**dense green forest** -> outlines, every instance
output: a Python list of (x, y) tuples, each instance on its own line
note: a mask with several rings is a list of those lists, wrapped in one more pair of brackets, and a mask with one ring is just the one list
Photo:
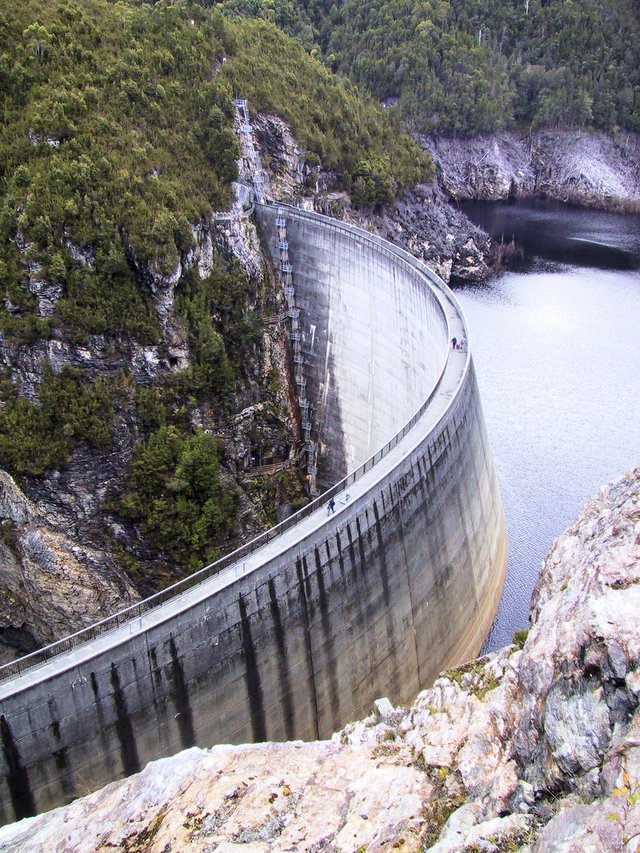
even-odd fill
[[(229, 202), (229, 183), (236, 175), (237, 141), (232, 129), (233, 94), (246, 94), (253, 109), (270, 107), (289, 120), (304, 144), (349, 184), (369, 161), (376, 163), (394, 192), (421, 177), (417, 148), (409, 138), (393, 131), (389, 118), (363, 102), (273, 26), (259, 22), (226, 22), (221, 15), (198, 6), (112, 4), (103, 0), (64, 3), (29, 0), (6, 7), (0, 18), (0, 274), (15, 311), (0, 313), (0, 329), (27, 340), (48, 335), (48, 322), (34, 321), (30, 297), (22, 286), (24, 259), (65, 290), (55, 318), (76, 335), (130, 331), (142, 342), (158, 339), (155, 323), (136, 288), (126, 248), (140, 264), (151, 263), (159, 273), (171, 273), (181, 253), (192, 247), (191, 223)], [(91, 247), (96, 265), (74, 264), (65, 243)], [(19, 256), (19, 240), (29, 245), (25, 257)]]
[[(289, 121), (314, 165), (321, 161), (364, 203), (384, 201), (423, 176), (426, 161), (416, 145), (382, 109), (358, 98), (354, 85), (340, 80), (273, 24), (257, 20), (233, 21), (201, 4), (144, 3), (98, 0), (12, 0), (0, 9), (0, 329), (5, 364), (30, 348), (45, 367), (36, 395), (23, 393), (20, 368), (14, 362), (0, 378), (0, 465), (21, 479), (64, 468), (71, 452), (80, 442), (96, 453), (110, 453), (116, 423), (133, 419), (137, 443), (130, 472), (110, 509), (140, 524), (146, 535), (190, 569), (216, 554), (215, 543), (231, 535), (239, 499), (228, 477), (221, 487), (218, 443), (194, 426), (193, 410), (205, 406), (211, 427), (234, 412), (239, 390), (258, 379), (247, 376), (248, 365), (258, 364), (262, 329), (255, 283), (221, 255), (205, 280), (183, 264), (175, 292), (174, 316), (189, 351), (189, 366), (166, 373), (152, 388), (135, 385), (126, 356), (134, 345), (166, 347), (149, 280), (174, 274), (194, 246), (192, 226), (230, 203), (239, 145), (233, 130), (233, 96), (247, 97), (251, 111), (270, 108)], [(111, 360), (121, 364), (120, 377), (107, 381), (86, 370), (66, 367), (57, 373), (49, 368), (44, 347), (48, 341), (91, 347), (98, 334)]]
[(609, 130), (617, 127), (640, 131), (640, 17), (636, 0), (367, 0), (300, 0), (225, 0), (227, 15), (242, 13), (272, 20), (324, 58), (328, 66), (343, 73), (379, 99), (397, 102), (404, 117), (419, 131), (474, 133), (510, 128), (587, 127)]

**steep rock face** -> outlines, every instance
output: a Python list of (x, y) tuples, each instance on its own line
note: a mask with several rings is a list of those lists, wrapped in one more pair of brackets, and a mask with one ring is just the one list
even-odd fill
[(63, 808), (0, 830), (0, 843), (7, 852), (62, 848), (69, 852), (143, 849), (168, 853), (179, 850), (328, 851), (432, 850), (445, 853), (480, 850), (633, 852), (640, 841), (640, 621), (640, 469), (605, 490), (585, 507), (575, 525), (556, 542), (545, 564), (531, 609), (532, 627), (522, 650), (512, 646), (446, 673), (409, 708), (393, 708), (387, 700), (378, 700), (373, 715), (347, 727), (329, 742), (196, 749), (149, 765), (143, 772)]
[(515, 196), (521, 197), (531, 195), (535, 192), (535, 178), (530, 149), (526, 139), (507, 133), (469, 138), (457, 137), (422, 137), (421, 141), (424, 148), (429, 151), (436, 165), (438, 179), (446, 193), (453, 199), (472, 199), (499, 200)]
[[(109, 551), (89, 544), (68, 519), (73, 513), (65, 512), (61, 506), (54, 507), (43, 501), (36, 503), (29, 499), (8, 474), (0, 471), (0, 518), (11, 534), (9, 540), (0, 544), (0, 574), (2, 619), (11, 626), (6, 642), (24, 652), (32, 651), (40, 642), (50, 642), (59, 637), (72, 632), (82, 625), (98, 620), (104, 613), (137, 600), (138, 596), (132, 584)], [(0, 642), (4, 642), (5, 627), (0, 634)], [(81, 504), (82, 494), (73, 496)], [(90, 514), (89, 506), (83, 512)]]
[(532, 156), (536, 178), (536, 193), (565, 202), (584, 206), (616, 211), (636, 212), (640, 211), (640, 138), (638, 134), (624, 133), (611, 138), (602, 134), (580, 133), (575, 134), (546, 132), (538, 134), (532, 139)]
[[(46, 370), (58, 376), (67, 368), (79, 369), (88, 383), (102, 377), (118, 382), (124, 374), (130, 377), (117, 411), (109, 448), (101, 452), (79, 443), (60, 470), (48, 470), (40, 477), (20, 477), (20, 485), (4, 471), (0, 471), (0, 520), (7, 530), (0, 552), (0, 663), (78, 630), (126, 606), (181, 574), (171, 556), (154, 546), (138, 526), (118, 516), (112, 501), (121, 493), (136, 443), (143, 435), (134, 400), (134, 387), (159, 387), (192, 363), (185, 318), (176, 310), (176, 297), (185, 273), (196, 267), (201, 278), (207, 278), (216, 263), (240, 264), (250, 283), (252, 307), (265, 315), (264, 333), (253, 358), (245, 362), (230, 411), (244, 413), (231, 435), (226, 412), (222, 415), (207, 404), (190, 405), (188, 416), (193, 426), (219, 436), (222, 485), (241, 488), (238, 525), (229, 549), (263, 529), (272, 519), (265, 514), (261, 492), (245, 473), (266, 462), (290, 459), (299, 433), (288, 373), (287, 341), (279, 317), (278, 296), (263, 258), (256, 226), (247, 219), (218, 222), (212, 220), (193, 227), (193, 248), (183, 253), (170, 273), (139, 263), (130, 247), (124, 246), (141, 291), (146, 294), (159, 321), (160, 341), (143, 347), (130, 335), (89, 335), (83, 344), (74, 344), (54, 322), (49, 338), (21, 344), (0, 333), (0, 364), (20, 397), (37, 404)], [(41, 280), (41, 271), (28, 261), (28, 244), (19, 238), (18, 246), (24, 258), (25, 286), (38, 297), (38, 317), (52, 317), (63, 288)], [(95, 260), (90, 249), (68, 244), (70, 255), (80, 266), (90, 266)], [(17, 506), (29, 507), (26, 513), (16, 511)]]
[(626, 479), (603, 491), (600, 501), (587, 504), (575, 525), (558, 542), (547, 560), (545, 572), (533, 598), (532, 609), (534, 624), (520, 664), (519, 687), (523, 697), (521, 716), (514, 739), (516, 757), (525, 769), (525, 777), (537, 790), (560, 787), (568, 776), (586, 797), (605, 789), (619, 768), (630, 728), (637, 726), (636, 716), (639, 695), (640, 611), (640, 500)]
[(252, 123), (256, 140), (261, 153), (262, 164), (270, 178), (269, 189), (272, 197), (281, 201), (291, 203), (298, 199), (303, 182), (310, 172), (305, 166), (305, 151), (299, 145), (287, 123), (277, 116), (264, 113), (255, 116)]
[(444, 281), (481, 281), (487, 278), (491, 272), (493, 253), (492, 241), (483, 231), (472, 224), (469, 219), (448, 202), (439, 186), (435, 183), (430, 185), (420, 185), (408, 191), (393, 203), (374, 213), (351, 211), (346, 212), (344, 218), (370, 230), (406, 249), (432, 267)]
[(600, 133), (581, 131), (541, 131), (530, 135), (506, 133), (469, 138), (451, 137), (422, 137), (422, 143), (436, 163), (438, 179), (446, 193), (453, 199), (474, 199), (491, 200), (542, 197), (583, 206), (616, 211), (636, 212), (640, 207), (640, 136), (627, 132), (610, 137)]
[(489, 274), (493, 249), (489, 237), (451, 205), (437, 184), (420, 185), (404, 193), (400, 198), (378, 210), (355, 210), (347, 193), (335, 191), (336, 175), (319, 167), (312, 168), (305, 164), (305, 152), (299, 146), (286, 123), (277, 117), (269, 115), (258, 115), (253, 122), (264, 165), (269, 178), (269, 193), (272, 198), (288, 203), (295, 203), (361, 226), (406, 249), (429, 264), (447, 283), (451, 278), (468, 281), (484, 280)]

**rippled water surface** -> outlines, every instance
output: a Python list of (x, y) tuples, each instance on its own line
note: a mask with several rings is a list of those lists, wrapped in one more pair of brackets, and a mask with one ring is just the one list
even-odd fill
[(616, 216), (547, 204), (519, 205), (495, 203), (467, 205), (462, 209), (496, 238), (514, 236), (526, 248), (523, 272), (502, 274), (487, 284), (455, 288), (468, 320), (473, 355), (507, 518), (509, 546), (508, 574), (500, 610), (486, 646), (490, 650), (510, 642), (515, 630), (527, 626), (529, 602), (543, 560), (555, 538), (573, 522), (584, 502), (598, 493), (600, 487), (640, 464), (640, 218)]

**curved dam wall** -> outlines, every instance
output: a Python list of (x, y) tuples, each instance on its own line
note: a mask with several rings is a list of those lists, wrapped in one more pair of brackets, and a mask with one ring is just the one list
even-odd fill
[[(286, 215), (286, 233), (295, 289), (295, 302), (299, 310), (307, 394), (312, 403), (313, 437), (319, 449), (318, 486), (328, 487), (366, 460), (404, 426), (434, 387), (444, 367), (449, 349), (448, 321), (438, 298), (440, 291), (427, 286), (414, 264), (368, 233), (324, 217), (320, 228), (317, 214), (280, 207)], [(274, 261), (278, 263), (277, 207), (257, 206), (257, 217)]]
[[(4, 823), (55, 806), (139, 769), (148, 761), (196, 744), (205, 747), (220, 742), (325, 738), (347, 721), (367, 714), (373, 699), (386, 694), (395, 703), (407, 703), (444, 668), (476, 655), (489, 629), (502, 589), (506, 559), (504, 519), (470, 354), (450, 350), (445, 342), (466, 332), (454, 297), (424, 266), (380, 239), (316, 215), (287, 210), (292, 259), (300, 270), (299, 250), (308, 252), (300, 298), (305, 300), (305, 352), (317, 394), (312, 404), (326, 426), (338, 421), (340, 471), (344, 470), (353, 446), (354, 460), (363, 459), (381, 440), (389, 444), (335, 490), (336, 513), (326, 516), (326, 495), (257, 550), (242, 549), (237, 562), (224, 561), (222, 571), (203, 570), (201, 583), (181, 587), (158, 608), (130, 607), (131, 619), (85, 642), (69, 641), (69, 650), (0, 683), (1, 818)], [(369, 324), (377, 303), (382, 309), (370, 347), (375, 375), (367, 377), (366, 358), (355, 368), (349, 363), (369, 331), (356, 325), (359, 317)], [(368, 388), (391, 434), (418, 410), (398, 436), (378, 434), (363, 395)], [(371, 289), (369, 313), (356, 310), (366, 297), (343, 293), (345, 288)], [(410, 394), (397, 387), (407, 382), (413, 357), (418, 363)], [(268, 239), (271, 208), (258, 210)], [(349, 324), (339, 320), (341, 299), (349, 306)], [(347, 272), (352, 255), (360, 272)], [(376, 398), (389, 393), (389, 410)], [(319, 432), (320, 439), (332, 452), (334, 444)], [(380, 269), (386, 277), (384, 287), (377, 284)]]

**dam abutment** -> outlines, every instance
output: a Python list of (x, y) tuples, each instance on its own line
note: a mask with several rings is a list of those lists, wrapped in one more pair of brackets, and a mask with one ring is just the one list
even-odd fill
[[(140, 768), (150, 760), (190, 747), (251, 741), (325, 738), (347, 721), (366, 715), (374, 698), (386, 694), (394, 703), (408, 703), (445, 668), (477, 655), (497, 608), (506, 563), (504, 518), (470, 353), (449, 350), (449, 332), (466, 333), (455, 299), (431, 272), (401, 250), (362, 231), (314, 214), (285, 208), (289, 249), (300, 308), (302, 344), (317, 441), (325, 458), (335, 451), (336, 457), (320, 472), (326, 485), (357, 469), (336, 491), (336, 512), (328, 517), (324, 500), (258, 550), (251, 551), (151, 609), (140, 608), (132, 618), (0, 684), (0, 718), (3, 744), (2, 821), (7, 822), (52, 807)], [(277, 208), (258, 205), (255, 211), (271, 249)]]

